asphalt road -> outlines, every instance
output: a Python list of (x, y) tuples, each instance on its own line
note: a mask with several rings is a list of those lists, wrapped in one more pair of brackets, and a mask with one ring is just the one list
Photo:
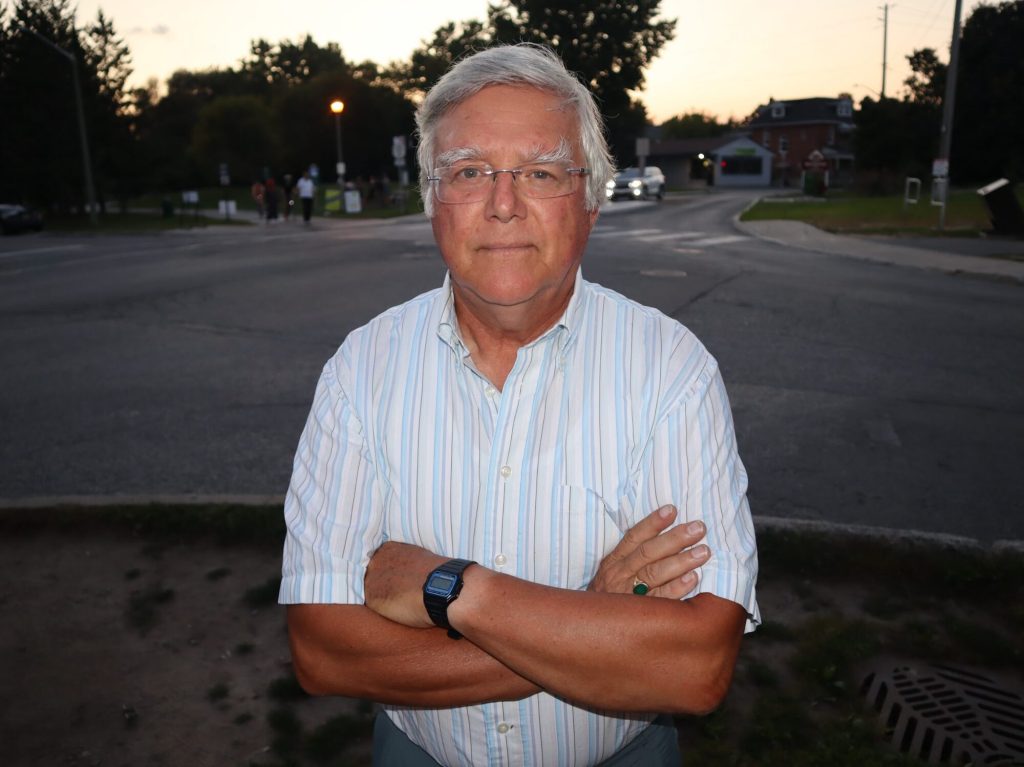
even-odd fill
[[(284, 494), (293, 452), (320, 368), (349, 331), (391, 305), (439, 284), (444, 274), (425, 219), (302, 224), (145, 236), (22, 236), (0, 240), (0, 498), (9, 502), (51, 496)], [(1020, 284), (898, 267), (801, 251), (747, 237), (732, 227), (732, 216), (749, 202), (750, 192), (722, 192), (648, 204), (618, 203), (602, 214), (588, 249), (584, 275), (675, 317), (695, 331), (719, 359), (730, 391), (754, 514), (957, 534), (988, 540), (1024, 538), (1021, 467), (1024, 456), (1024, 303)]]

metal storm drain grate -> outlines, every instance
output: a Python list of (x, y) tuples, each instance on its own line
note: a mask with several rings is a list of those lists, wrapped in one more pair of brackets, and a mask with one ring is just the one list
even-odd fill
[(903, 753), (933, 764), (1024, 765), (1024, 696), (974, 669), (883, 658), (865, 672), (860, 693), (878, 713), (890, 742)]

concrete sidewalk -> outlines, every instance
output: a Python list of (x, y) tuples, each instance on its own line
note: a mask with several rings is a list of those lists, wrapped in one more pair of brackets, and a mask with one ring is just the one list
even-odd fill
[[(948, 238), (942, 241), (943, 250), (934, 249), (927, 240), (910, 240), (915, 245), (922, 244), (926, 247), (899, 244), (898, 238), (864, 237), (832, 234), (802, 222), (788, 220), (740, 221), (738, 214), (733, 223), (743, 233), (781, 245), (819, 253), (842, 256), (907, 267), (936, 270), (950, 274), (968, 274), (1002, 278), (1024, 284), (1024, 261), (990, 257), (977, 253), (978, 249), (970, 239), (958, 244), (956, 238)], [(1024, 257), (1024, 241), (1005, 240), (998, 243), (999, 251)]]

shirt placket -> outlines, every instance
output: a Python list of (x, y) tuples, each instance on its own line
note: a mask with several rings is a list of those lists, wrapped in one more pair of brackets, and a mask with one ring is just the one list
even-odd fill
[[(535, 362), (540, 352), (535, 346), (519, 349), (516, 362), (501, 391), (485, 380), (482, 386), (482, 407), (493, 408), (495, 429), (487, 462), (488, 472), (483, 545), (486, 565), (495, 571), (521, 577), (519, 542), (522, 515), (528, 511), (522, 508), (521, 493), (525, 484), (522, 477), (528, 445), (530, 409), (538, 382), (539, 371)], [(529, 754), (525, 748), (525, 723), (521, 719), (521, 706), (515, 702), (498, 702), (484, 706), (490, 764), (525, 765)]]

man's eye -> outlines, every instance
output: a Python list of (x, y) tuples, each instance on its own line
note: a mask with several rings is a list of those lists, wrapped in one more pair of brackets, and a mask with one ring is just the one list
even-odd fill
[(466, 181), (478, 179), (482, 175), (482, 171), (480, 168), (473, 166), (464, 166), (453, 170), (452, 176), (454, 181)]
[(553, 182), (559, 180), (559, 170), (548, 167), (534, 167), (525, 169), (525, 175), (531, 182), (546, 183)]

